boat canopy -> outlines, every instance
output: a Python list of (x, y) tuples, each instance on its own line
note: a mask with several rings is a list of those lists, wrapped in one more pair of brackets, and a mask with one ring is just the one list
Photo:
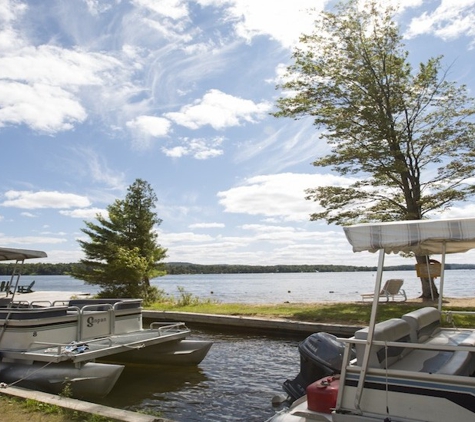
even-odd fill
[(20, 260), (36, 258), (41, 258), (48, 257), (46, 253), (42, 251), (21, 249), (7, 248), (0, 247), (0, 261), (16, 260)]
[(417, 255), (425, 255), (449, 253), (460, 253), (475, 248), (475, 218), (460, 219), (422, 220), (403, 221), (383, 223), (374, 223), (360, 224), (344, 227), (345, 234), (355, 253), (364, 251), (375, 252), (383, 249), (387, 253), (413, 252)]

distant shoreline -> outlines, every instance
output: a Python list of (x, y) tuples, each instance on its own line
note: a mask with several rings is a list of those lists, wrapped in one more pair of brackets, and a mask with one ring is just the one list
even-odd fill
[[(167, 275), (221, 274), (262, 274), (285, 273), (312, 273), (319, 272), (324, 273), (347, 272), (362, 272), (377, 271), (377, 266), (365, 266), (329, 265), (320, 264), (310, 265), (272, 265), (268, 266), (260, 265), (241, 265), (225, 264), (209, 265), (175, 262), (177, 263), (163, 263), (163, 269)], [(31, 276), (43, 275), (47, 276), (58, 275), (69, 275), (73, 266), (79, 264), (71, 263), (66, 264), (24, 263), (22, 270), (22, 275)], [(475, 264), (452, 264), (446, 263), (445, 270), (475, 270)], [(416, 265), (413, 263), (405, 265), (388, 266), (383, 269), (386, 271), (414, 271)], [(11, 276), (15, 264), (11, 263), (9, 264), (0, 264), (0, 276)]]

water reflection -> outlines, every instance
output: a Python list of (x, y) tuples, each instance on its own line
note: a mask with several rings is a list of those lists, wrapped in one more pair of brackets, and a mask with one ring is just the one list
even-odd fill
[(253, 422), (264, 421), (274, 413), (271, 400), (275, 394), (282, 393), (281, 384), (286, 378), (294, 376), (298, 373), (299, 361), (297, 345), (302, 338), (295, 338), (233, 333), (226, 334), (193, 329), (193, 338), (211, 339), (214, 343), (206, 359), (197, 367), (186, 367), (160, 366), (154, 367), (132, 366), (126, 368), (110, 395), (99, 402), (110, 406), (132, 410), (146, 410), (175, 421), (217, 421), (240, 421)]
[(201, 368), (196, 366), (171, 368), (164, 366), (153, 366), (127, 365), (113, 390), (113, 393), (101, 400), (101, 403), (117, 407), (118, 402), (121, 408), (136, 409), (141, 408), (141, 403), (156, 399), (162, 396), (166, 398), (166, 395), (175, 392), (179, 392), (183, 389), (194, 389), (202, 383), (206, 381), (207, 377)]

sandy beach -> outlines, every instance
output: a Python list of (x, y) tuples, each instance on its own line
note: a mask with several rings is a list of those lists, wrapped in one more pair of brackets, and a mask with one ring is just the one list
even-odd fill
[[(18, 293), (15, 296), (15, 301), (20, 301), (22, 300), (30, 302), (35, 301), (43, 302), (66, 301), (71, 299), (86, 298), (90, 298), (92, 294), (81, 292), (47, 291), (34, 291), (34, 292), (22, 294)], [(447, 305), (457, 307), (475, 307), (475, 297), (459, 298), (453, 298), (447, 297), (443, 299), (443, 305)], [(432, 301), (424, 301), (419, 298), (409, 298), (406, 303), (419, 303), (423, 306), (438, 306), (438, 300)], [(316, 305), (326, 304), (327, 305), (332, 304), (332, 302), (324, 301), (326, 302), (315, 302)], [(372, 303), (367, 300), (367, 304)], [(310, 304), (306, 303), (307, 307)], [(333, 302), (337, 303), (338, 301)]]

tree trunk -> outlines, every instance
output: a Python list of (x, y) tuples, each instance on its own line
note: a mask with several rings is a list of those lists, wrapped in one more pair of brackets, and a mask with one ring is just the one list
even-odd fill
[[(420, 279), (421, 281), (422, 293), (420, 297), (424, 300), (436, 300), (439, 296), (438, 290), (434, 283), (435, 277), (425, 277), (421, 276)], [(418, 264), (422, 265), (423, 267), (426, 266), (430, 259), (430, 256), (416, 256), (416, 260)]]

